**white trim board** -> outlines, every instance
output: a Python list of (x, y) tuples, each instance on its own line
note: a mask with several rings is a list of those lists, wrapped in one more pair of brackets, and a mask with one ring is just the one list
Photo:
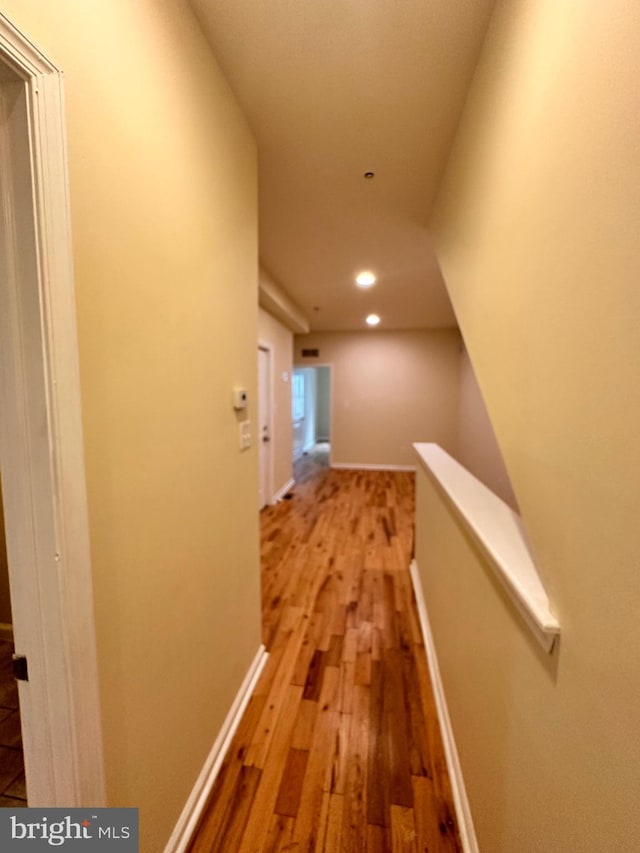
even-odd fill
[(265, 647), (261, 644), (248, 670), (208, 756), (203, 766), (165, 848), (163, 853), (184, 853), (187, 849), (201, 817), (220, 769), (256, 684), (268, 659), (268, 653)]
[(560, 634), (560, 625), (552, 610), (550, 602), (529, 547), (522, 519), (502, 500), (438, 445), (433, 443), (416, 443), (414, 447), (425, 471), (445, 496), (486, 556), (496, 576), (522, 615), (535, 637), (548, 654), (552, 651), (556, 639)]
[(471, 812), (465, 788), (463, 776), (445, 696), (444, 688), (440, 672), (417, 563), (413, 560), (410, 566), (410, 570), (430, 676), (443, 742), (447, 767), (450, 779), (460, 835), (464, 853), (479, 853), (479, 849)]
[(295, 485), (295, 480), (292, 478), (279, 489), (274, 495), (271, 501), (271, 504), (275, 504), (279, 502)]
[(396, 465), (386, 464), (364, 463), (345, 463), (331, 462), (331, 468), (349, 470), (361, 470), (384, 471), (397, 471), (416, 472), (416, 466), (412, 465)]

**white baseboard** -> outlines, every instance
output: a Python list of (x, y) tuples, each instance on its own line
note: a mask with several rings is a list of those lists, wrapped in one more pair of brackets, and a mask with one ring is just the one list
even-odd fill
[(8, 623), (0, 623), (0, 640), (4, 640), (6, 641), (13, 642), (13, 628), (12, 624)]
[(272, 498), (271, 504), (275, 504), (283, 498), (285, 494), (293, 488), (295, 484), (295, 480), (292, 478), (283, 486), (276, 493)]
[(185, 853), (205, 807), (216, 778), (255, 686), (268, 658), (268, 653), (262, 644), (249, 668), (213, 746), (205, 762), (182, 812), (166, 845), (164, 853)]
[(391, 471), (401, 471), (416, 472), (416, 466), (412, 465), (398, 465), (382, 464), (360, 463), (345, 463), (331, 462), (331, 468), (350, 470), (368, 470)]
[(480, 853), (476, 835), (452, 728), (432, 634), (417, 563), (413, 559), (410, 569), (430, 675), (442, 736), (447, 766), (449, 774), (460, 835), (464, 853)]

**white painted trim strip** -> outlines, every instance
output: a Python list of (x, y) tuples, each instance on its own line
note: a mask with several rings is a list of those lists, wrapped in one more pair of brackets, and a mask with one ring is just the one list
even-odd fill
[(354, 470), (390, 471), (397, 471), (416, 472), (416, 466), (410, 465), (395, 465), (387, 464), (365, 463), (346, 463), (332, 462), (330, 467), (335, 469)]
[(295, 485), (295, 480), (292, 478), (283, 486), (279, 489), (273, 497), (271, 501), (272, 504), (275, 504), (283, 498)]
[(268, 652), (262, 644), (253, 660), (192, 790), (165, 848), (164, 853), (184, 853), (187, 849), (201, 816), (232, 740), (251, 696), (268, 658)]
[(502, 585), (522, 615), (537, 640), (549, 654), (560, 632), (560, 624), (551, 610), (550, 603), (528, 545), (522, 519), (510, 507), (440, 447), (432, 442), (413, 445), (426, 472), (446, 496), (488, 559)]
[(444, 688), (440, 672), (417, 563), (414, 559), (410, 566), (410, 570), (430, 676), (443, 742), (446, 762), (451, 784), (459, 831), (464, 853), (479, 853), (479, 849), (470, 807), (467, 796), (461, 767), (445, 696)]

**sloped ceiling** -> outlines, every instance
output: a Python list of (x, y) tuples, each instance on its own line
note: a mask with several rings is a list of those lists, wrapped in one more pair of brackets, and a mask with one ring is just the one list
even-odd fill
[[(362, 330), (367, 312), (378, 312), (386, 329), (452, 327), (456, 322), (440, 275), (427, 226), (430, 210), (482, 44), (494, 0), (190, 0), (213, 49), (256, 135), (259, 155), (259, 218), (261, 263), (306, 313), (313, 330)], [(354, 276), (364, 268), (376, 272), (377, 285), (365, 292), (354, 287)], [(373, 180), (362, 177), (368, 170), (375, 173)]]

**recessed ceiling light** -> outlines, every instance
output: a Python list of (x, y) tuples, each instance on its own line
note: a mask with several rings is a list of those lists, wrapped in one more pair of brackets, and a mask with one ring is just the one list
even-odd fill
[(366, 323), (371, 326), (375, 326), (379, 324), (381, 318), (376, 314), (371, 314), (366, 317)]
[(376, 282), (376, 278), (375, 274), (370, 271), (361, 271), (356, 277), (356, 283), (359, 287), (366, 288), (370, 287)]

